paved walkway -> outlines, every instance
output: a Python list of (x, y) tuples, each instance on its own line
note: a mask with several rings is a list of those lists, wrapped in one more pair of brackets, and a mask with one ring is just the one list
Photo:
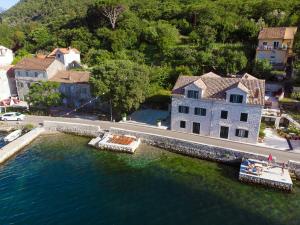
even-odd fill
[(168, 130), (164, 130), (152, 127), (141, 126), (132, 124), (116, 123), (105, 121), (92, 120), (76, 118), (45, 117), (39, 116), (28, 116), (23, 123), (42, 124), (44, 120), (53, 121), (57, 121), (78, 123), (95, 125), (99, 125), (101, 129), (108, 129), (111, 127), (113, 127), (141, 132), (150, 133), (184, 140), (198, 142), (205, 144), (228, 148), (248, 152), (267, 155), (271, 153), (274, 156), (280, 161), (286, 161), (291, 160), (300, 161), (300, 154), (295, 153), (287, 151), (277, 150), (275, 149), (248, 144), (236, 142), (215, 138), (210, 137), (178, 132)]

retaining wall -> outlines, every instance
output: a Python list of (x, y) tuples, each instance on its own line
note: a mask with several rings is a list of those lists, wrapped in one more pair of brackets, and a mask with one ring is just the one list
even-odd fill
[(23, 148), (29, 144), (36, 138), (46, 130), (43, 128), (36, 128), (18, 138), (5, 146), (1, 148), (0, 153), (0, 163), (2, 163), (9, 159), (10, 158), (18, 152), (22, 150)]
[(91, 125), (76, 123), (62, 122), (48, 121), (44, 121), (43, 124), (46, 130), (51, 131), (56, 131), (73, 134), (79, 135), (81, 136), (96, 137), (103, 133), (103, 132), (100, 128), (100, 126)]
[(132, 135), (138, 137), (136, 138), (141, 138), (142, 142), (158, 147), (166, 149), (170, 151), (203, 159), (206, 159), (221, 162), (241, 162), (243, 157), (255, 159), (260, 160), (267, 160), (268, 155), (255, 154), (253, 153), (239, 151), (232, 149), (223, 148), (210, 145), (206, 145), (196, 142), (186, 141), (181, 139), (177, 139), (153, 134), (126, 130), (121, 129), (117, 128), (111, 128), (110, 132), (114, 134), (125, 135)]

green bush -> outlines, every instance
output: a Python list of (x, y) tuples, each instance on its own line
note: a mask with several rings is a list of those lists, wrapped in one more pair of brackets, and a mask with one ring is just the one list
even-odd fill
[(26, 133), (34, 129), (35, 127), (35, 125), (31, 124), (25, 124), (22, 129), (24, 133), (25, 132)]

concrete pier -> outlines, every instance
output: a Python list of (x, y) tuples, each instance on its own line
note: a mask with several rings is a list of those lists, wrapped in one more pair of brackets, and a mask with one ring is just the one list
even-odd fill
[(0, 149), (0, 164), (4, 162), (13, 156), (20, 151), (26, 146), (29, 144), (41, 134), (46, 130), (43, 128), (36, 128), (18, 138)]
[[(268, 166), (266, 161), (255, 160), (251, 159), (247, 159), (242, 162), (240, 168), (239, 176), (239, 180), (243, 182), (248, 183), (258, 184), (278, 189), (286, 191), (292, 191), (292, 187), (293, 185), (288, 169), (284, 169), (284, 171), (282, 174), (282, 168), (276, 165)], [(251, 165), (253, 166), (254, 170), (252, 169)]]

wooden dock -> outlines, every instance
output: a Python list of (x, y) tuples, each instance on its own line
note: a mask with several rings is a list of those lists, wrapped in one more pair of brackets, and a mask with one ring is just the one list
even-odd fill
[(277, 165), (273, 165), (269, 166), (268, 165), (266, 161), (262, 161), (251, 159), (246, 159), (241, 163), (239, 175), (239, 180), (246, 183), (260, 184), (266, 186), (286, 191), (292, 191), (292, 187), (293, 185), (288, 169), (285, 168), (283, 172), (282, 173), (282, 168)]

